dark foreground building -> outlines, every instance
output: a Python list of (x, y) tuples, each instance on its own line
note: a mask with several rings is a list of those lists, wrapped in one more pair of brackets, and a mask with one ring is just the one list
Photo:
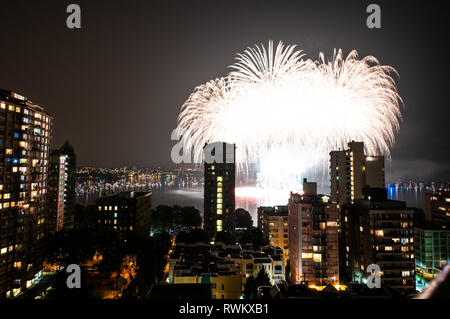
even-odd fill
[(49, 150), (52, 132), (52, 118), (45, 112), (43, 108), (31, 102), (27, 98), (10, 91), (0, 90), (0, 298), (17, 296), (27, 288), (31, 287), (41, 275), (42, 263), (42, 257), (39, 252), (39, 241), (47, 230), (51, 219), (46, 208), (47, 200), (47, 185)]
[(126, 237), (130, 232), (136, 232), (142, 235), (148, 235), (150, 226), (151, 204), (151, 192), (121, 192), (121, 193), (96, 199), (97, 211), (97, 222), (99, 226), (105, 229), (118, 231), (122, 237)]
[(393, 288), (407, 293), (415, 291), (414, 248), (414, 217), (415, 209), (406, 207), (406, 202), (387, 200), (386, 189), (366, 189), (366, 199), (358, 200), (354, 204), (344, 205), (341, 210), (340, 219), (339, 251), (340, 255), (340, 273), (344, 283), (351, 282), (364, 282), (370, 274), (366, 271), (369, 265), (376, 264), (380, 267), (381, 275), (381, 287)]
[[(234, 231), (235, 190), (235, 145), (221, 142), (215, 142), (205, 146), (204, 198), (204, 228), (213, 239), (217, 232), (228, 231)], [(208, 154), (213, 156), (208, 160)]]
[(52, 221), (54, 222), (51, 226), (51, 231), (58, 231), (62, 229), (74, 229), (74, 211), (75, 201), (76, 155), (72, 146), (67, 140), (59, 149), (52, 150), (50, 154), (49, 177), (49, 190), (48, 194), (49, 204), (49, 213), (53, 216)]

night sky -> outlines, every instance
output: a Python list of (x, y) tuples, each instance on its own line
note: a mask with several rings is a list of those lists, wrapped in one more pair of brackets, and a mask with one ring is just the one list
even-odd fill
[[(394, 66), (399, 73), (398, 87), (405, 104), (401, 129), (392, 152), (392, 162), (387, 164), (387, 182), (399, 178), (449, 180), (450, 176), (450, 156), (448, 88), (449, 65), (448, 52), (448, 8), (443, 2), (381, 1), (191, 1), (101, 1), (97, 0), (81, 1), (15, 1), (1, 1), (0, 9), (0, 88), (13, 90), (45, 108), (54, 118), (53, 146), (58, 147), (67, 139), (73, 144), (78, 156), (78, 165), (112, 166), (171, 166), (170, 151), (173, 144), (169, 135), (175, 127), (179, 109), (196, 85), (227, 73), (236, 53), (256, 44), (282, 40), (287, 44), (297, 44), (310, 57), (316, 59), (320, 51), (331, 57), (334, 48), (342, 48), (346, 54), (356, 48), (361, 56), (374, 55), (384, 64)], [(66, 6), (71, 3), (80, 4), (82, 12), (82, 27), (79, 31), (66, 28)], [(366, 28), (366, 8), (369, 3), (379, 3), (382, 11), (382, 26), (380, 30)]]

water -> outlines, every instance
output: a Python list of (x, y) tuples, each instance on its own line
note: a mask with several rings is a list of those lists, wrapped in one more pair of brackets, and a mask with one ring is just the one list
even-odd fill
[(401, 187), (389, 186), (387, 190), (388, 194), (388, 199), (394, 200), (405, 201), (408, 207), (414, 207), (424, 209), (424, 197), (426, 190), (422, 187)]
[[(249, 187), (236, 188), (236, 208), (243, 208), (249, 212), (256, 227), (257, 217), (257, 207), (262, 206), (287, 205), (289, 197), (289, 192), (283, 192), (271, 190), (266, 190)], [(192, 206), (199, 210), (203, 216), (203, 186), (168, 188), (166, 187), (153, 189), (152, 200), (152, 207), (156, 207), (159, 205), (167, 205)], [(401, 187), (390, 186), (387, 190), (388, 194), (388, 199), (395, 200), (405, 201), (408, 207), (415, 207), (424, 209), (424, 198), (425, 188)], [(99, 193), (91, 193), (88, 197), (78, 198), (78, 201), (85, 204), (92, 203), (95, 199), (99, 197)]]

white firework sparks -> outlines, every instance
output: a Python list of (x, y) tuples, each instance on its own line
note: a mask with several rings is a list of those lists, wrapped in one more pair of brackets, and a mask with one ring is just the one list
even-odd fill
[(219, 141), (237, 144), (236, 157), (239, 169), (245, 171), (249, 163), (257, 163), (259, 167), (258, 178), (263, 187), (293, 189), (299, 186), (302, 173), (314, 167), (320, 167), (325, 173), (330, 150), (344, 148), (350, 140), (363, 141), (367, 153), (389, 155), (401, 118), (401, 99), (397, 91), (395, 81), (391, 75), (397, 73), (392, 67), (380, 65), (376, 57), (368, 56), (360, 60), (355, 50), (345, 58), (341, 50), (335, 51), (332, 59), (327, 60), (321, 52), (318, 60), (304, 59), (304, 54), (294, 46), (285, 46), (280, 42), (274, 51), (273, 42), (269, 42), (267, 50), (262, 46), (255, 46), (238, 55), (230, 73), (225, 77), (211, 81), (197, 87), (182, 107), (177, 128), (183, 131), (182, 141), (185, 147), (192, 150), (196, 162), (201, 162), (204, 144)]

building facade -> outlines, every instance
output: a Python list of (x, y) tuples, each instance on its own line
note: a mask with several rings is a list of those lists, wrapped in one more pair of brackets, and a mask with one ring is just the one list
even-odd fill
[(55, 216), (51, 219), (57, 223), (51, 227), (54, 231), (58, 231), (62, 229), (73, 229), (74, 227), (75, 188), (76, 178), (76, 155), (73, 148), (67, 140), (60, 149), (52, 150), (50, 154), (49, 175), (49, 190), (48, 194), (49, 206), (49, 213), (53, 216)]
[(187, 244), (181, 243), (177, 243), (169, 258), (168, 283), (181, 284), (197, 284), (206, 283), (211, 284), (212, 298), (217, 299), (240, 299), (247, 280), (251, 276), (256, 277), (259, 272), (264, 268), (268, 275), (272, 285), (280, 282), (285, 279), (285, 266), (282, 251), (279, 247), (269, 246), (235, 245), (226, 245), (222, 243), (209, 244), (205, 243)]
[(235, 176), (236, 172), (235, 161), (235, 145), (221, 142), (215, 142), (205, 146), (204, 181), (204, 228), (213, 239), (217, 232), (227, 231), (234, 232), (235, 191)]
[(439, 224), (431, 222), (427, 222), (417, 225), (414, 229), (414, 241), (415, 259), (416, 281), (416, 289), (422, 291), (432, 279), (436, 278), (445, 266), (450, 263), (450, 223), (444, 224)]
[(437, 191), (434, 193), (425, 193), (425, 217), (427, 221), (434, 222), (440, 224), (445, 224), (450, 223), (450, 191)]
[(406, 202), (387, 200), (386, 195), (386, 190), (384, 190), (384, 197), (380, 198), (380, 192), (376, 192), (376, 196), (372, 195), (371, 200), (365, 199), (359, 200), (352, 204), (346, 204), (340, 211), (340, 234), (339, 238), (340, 270), (341, 277), (344, 282), (365, 282), (368, 276), (367, 269), (369, 265), (374, 264), (380, 266), (381, 287), (390, 287), (405, 291), (414, 291), (415, 286), (414, 277), (414, 209), (406, 207)]
[(283, 249), (283, 255), (286, 262), (289, 258), (289, 239), (288, 210), (288, 206), (275, 206), (273, 207), (258, 207), (258, 227), (264, 235), (268, 237), (270, 241), (270, 245), (279, 247)]
[(330, 152), (330, 173), (331, 195), (332, 201), (337, 203), (341, 206), (347, 203), (351, 203), (355, 200), (364, 198), (363, 190), (367, 186), (377, 188), (385, 188), (384, 156), (366, 156), (364, 153), (364, 144), (361, 142), (355, 142), (353, 141), (348, 144), (349, 149)]
[(291, 283), (297, 283), (306, 282), (319, 285), (323, 285), (329, 283), (339, 283), (339, 265), (338, 242), (338, 210), (336, 204), (330, 202), (328, 196), (321, 195), (317, 195), (316, 187), (316, 183), (309, 183), (302, 188), (310, 191), (302, 194), (291, 193), (289, 201), (289, 253), (290, 273)]
[(47, 191), (49, 151), (52, 134), (52, 118), (45, 112), (43, 108), (31, 102), (27, 98), (10, 91), (0, 90), (0, 221), (0, 298), (17, 296), (27, 288), (33, 285), (40, 276), (42, 268), (42, 257), (39, 252), (39, 241), (48, 230), (48, 226), (52, 221), (47, 209)]
[(117, 194), (103, 197), (96, 200), (97, 210), (97, 222), (98, 226), (104, 229), (116, 231), (120, 233), (121, 237), (126, 238), (129, 233), (136, 232), (144, 236), (148, 235), (150, 230), (151, 208), (151, 202), (152, 192), (122, 192)]

